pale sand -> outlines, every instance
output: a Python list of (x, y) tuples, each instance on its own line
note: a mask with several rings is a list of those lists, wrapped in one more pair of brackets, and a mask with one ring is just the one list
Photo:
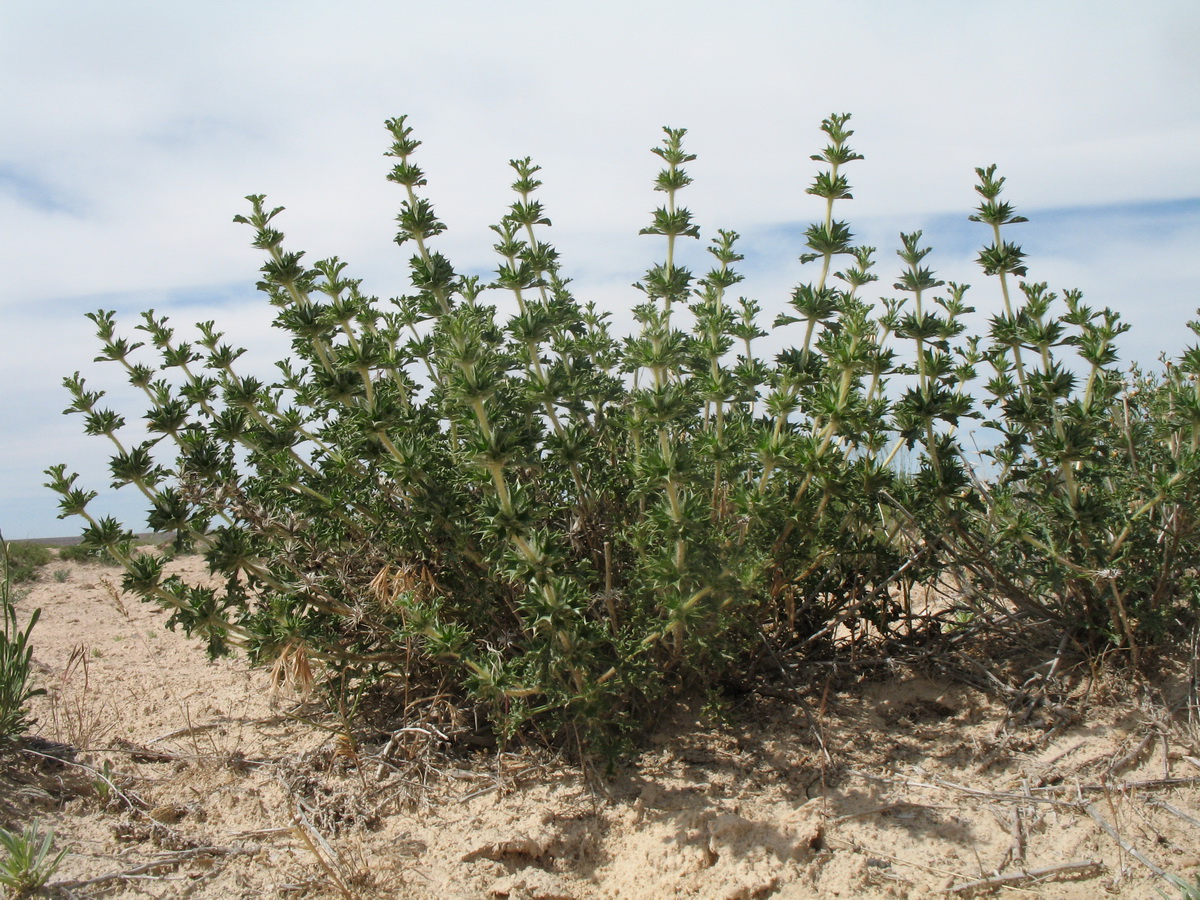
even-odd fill
[[(588, 788), (578, 769), (556, 763), (544, 752), (497, 753), (454, 744), (430, 749), (437, 736), (421, 731), (357, 733), (357, 748), (336, 733), (336, 720), (272, 691), (269, 674), (234, 658), (209, 663), (197, 642), (161, 628), (166, 615), (129, 597), (119, 605), (104, 584), (120, 580), (115, 568), (52, 562), (18, 607), (44, 609), (34, 636), (37, 683), (51, 692), (35, 702), (35, 736), (77, 747), (76, 761), (99, 770), (107, 760), (113, 780), (130, 802), (97, 791), (95, 775), (75, 767), (6, 762), (0, 788), (0, 825), (39, 815), (69, 852), (54, 881), (78, 882), (124, 871), (131, 877), (57, 891), (57, 896), (241, 898), (296, 897), (519, 898), (924, 898), (978, 878), (1094, 860), (1095, 868), (1001, 889), (1001, 896), (1093, 900), (1101, 894), (1138, 899), (1180, 895), (1120, 847), (1084, 809), (1086, 803), (1132, 847), (1169, 872), (1190, 878), (1200, 864), (1200, 829), (1156, 801), (1200, 820), (1200, 784), (1126, 788), (1127, 783), (1200, 776), (1195, 733), (1165, 717), (1163, 703), (1182, 697), (1183, 675), (1140, 693), (1116, 680), (1078, 688), (1059, 712), (1042, 711), (1023, 727), (1010, 723), (998, 699), (961, 684), (898, 673), (826, 696), (814, 689), (804, 710), (778, 700), (760, 699), (731, 712), (722, 726), (684, 705), (659, 729), (635, 764), (618, 771), (601, 792)], [(191, 577), (203, 577), (200, 559), (172, 564)], [(1086, 792), (1108, 780), (1110, 792)]]

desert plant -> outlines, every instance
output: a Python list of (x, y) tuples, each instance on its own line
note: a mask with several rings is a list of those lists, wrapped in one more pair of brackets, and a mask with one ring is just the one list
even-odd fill
[(40, 615), (40, 609), (33, 610), (25, 627), (21, 629), (17, 620), (10, 565), (10, 547), (0, 534), (0, 560), (4, 566), (0, 574), (0, 746), (18, 737), (28, 724), (28, 710), (26, 705), (31, 698), (43, 694), (44, 690), (31, 687), (29, 678), (32, 655), (30, 637)]
[(114, 780), (116, 776), (110, 760), (106, 758), (91, 783), (102, 808), (107, 808), (113, 801), (115, 797), (114, 791), (115, 787)]
[(0, 827), (0, 844), (6, 855), (0, 862), (0, 884), (10, 889), (15, 896), (20, 897), (42, 888), (56, 872), (67, 851), (63, 850), (54, 853), (54, 834), (52, 828), (44, 832), (39, 830), (39, 821), (33, 820), (21, 832), (10, 832)]
[[(504, 733), (531, 721), (561, 738), (601, 737), (635, 724), (672, 688), (746, 677), (765, 642), (781, 651), (833, 644), (841, 626), (894, 638), (898, 622), (911, 638), (920, 627), (895, 598), (953, 568), (982, 611), (1031, 612), (1078, 631), (1084, 643), (1138, 645), (1190, 592), (1184, 561), (1195, 543), (1192, 514), (1180, 500), (1194, 485), (1200, 428), (1193, 382), (1200, 351), (1187, 353), (1153, 392), (1166, 420), (1124, 388), (1115, 367), (1116, 314), (1090, 311), (1073, 292), (1059, 302), (1043, 285), (1010, 283), (1025, 274), (1024, 253), (999, 232), (1018, 221), (992, 168), (980, 171), (978, 219), (994, 232), (979, 261), (997, 279), (1004, 308), (985, 336), (964, 336), (967, 286), (938, 281), (918, 232), (901, 235), (900, 299), (871, 299), (875, 248), (859, 246), (837, 213), (851, 197), (849, 115), (832, 115), (821, 124), (827, 143), (809, 192), (822, 203), (800, 258), (813, 272), (772, 324), (797, 340), (769, 360), (754, 345), (765, 334), (759, 302), (734, 295), (739, 235), (719, 230), (708, 248), (712, 268), (698, 278), (683, 262), (700, 231), (680, 198), (690, 182), (684, 129), (665, 129), (654, 188), (664, 199), (644, 231), (663, 251), (637, 284), (636, 333), (621, 340), (611, 333), (608, 313), (576, 300), (548, 234), (536, 164), (513, 159), (515, 200), (493, 228), (498, 264), (493, 282), (459, 274), (433, 246), (445, 227), (420, 191), (427, 184), (406, 119), (390, 120), (392, 181), (403, 190), (396, 243), (410, 248), (410, 292), (384, 303), (365, 295), (337, 257), (307, 265), (276, 227), (280, 209), (253, 195), (241, 217), (266, 257), (260, 282), (293, 346), (273, 384), (238, 372), (239, 351), (208, 321), (187, 341), (153, 310), (142, 314), (140, 342), (118, 335), (114, 312), (91, 313), (103, 353), (148, 400), (149, 439), (128, 447), (119, 435), (125, 421), (78, 373), (64, 380), (87, 432), (111, 440), (113, 485), (141, 491), (150, 505), (149, 528), (176, 533), (175, 549), (196, 548), (224, 580), (219, 588), (164, 576), (162, 553), (134, 552), (129, 531), (88, 511), (95, 496), (60, 464), (47, 470), (63, 514), (85, 518), (84, 547), (109, 553), (125, 566), (124, 587), (171, 610), (170, 624), (204, 636), (213, 654), (241, 646), (293, 683), (397, 673), (410, 683), (451, 684), (489, 709)], [(961, 431), (973, 421), (1000, 432), (990, 468), (974, 466), (962, 449)], [(1090, 367), (1082, 392), (1057, 353), (1067, 346)], [(896, 459), (914, 453), (917, 471), (903, 471)], [(996, 374), (980, 388), (980, 366)]]

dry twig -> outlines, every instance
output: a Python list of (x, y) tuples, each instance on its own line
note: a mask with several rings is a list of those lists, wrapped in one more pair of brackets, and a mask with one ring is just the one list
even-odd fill
[(53, 887), (67, 890), (103, 884), (108, 882), (135, 878), (146, 875), (163, 868), (173, 866), (196, 859), (220, 857), (256, 853), (258, 848), (218, 846), (203, 846), (185, 850), (161, 854), (153, 860), (123, 871), (110, 873), (84, 880), (57, 882)]
[(1138, 745), (1125, 755), (1112, 761), (1109, 766), (1108, 773), (1110, 777), (1118, 775), (1140, 763), (1159, 735), (1158, 730), (1151, 730)]
[(1051, 877), (1070, 874), (1075, 875), (1102, 867), (1101, 863), (1089, 860), (1056, 865), (1033, 870), (1020, 870), (953, 886), (947, 892), (955, 894), (965, 894), (976, 890), (989, 889), (1005, 886), (1012, 886), (1030, 882), (1036, 882)]

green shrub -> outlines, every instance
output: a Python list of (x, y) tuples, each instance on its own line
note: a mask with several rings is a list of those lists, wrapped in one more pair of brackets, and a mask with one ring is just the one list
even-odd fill
[[(77, 373), (65, 382), (88, 433), (111, 438), (113, 480), (147, 496), (150, 529), (178, 532), (177, 549), (195, 547), (225, 580), (219, 589), (164, 577), (161, 555), (130, 553), (131, 534), (87, 509), (95, 497), (59, 464), (48, 471), (63, 513), (86, 518), (85, 547), (107, 550), (126, 565), (125, 587), (172, 610), (170, 624), (204, 636), (213, 654), (238, 646), (303, 680), (312, 670), (341, 679), (389, 672), (440, 690), (448, 683), (489, 710), (505, 734), (532, 720), (548, 735), (594, 740), (634, 726), (672, 690), (746, 676), (763, 646), (832, 646), (838, 622), (904, 638), (913, 626), (895, 598), (950, 571), (962, 576), (980, 611), (1036, 613), (1094, 646), (1110, 641), (1133, 649), (1192, 591), (1183, 562), (1196, 545), (1191, 512), (1179, 500), (1195, 487), (1197, 429), (1191, 389), (1200, 351), (1190, 350), (1153, 393), (1167, 417), (1133, 399), (1115, 368), (1118, 318), (1024, 281), (1024, 254), (1000, 232), (1018, 221), (992, 169), (980, 171), (977, 219), (992, 231), (979, 262), (998, 283), (1004, 305), (984, 337), (963, 336), (967, 286), (937, 280), (918, 232), (901, 235), (899, 299), (871, 300), (875, 248), (858, 246), (834, 208), (850, 198), (848, 116), (830, 116), (811, 193), (822, 202), (801, 260), (814, 269), (770, 327), (794, 335), (794, 345), (765, 360), (755, 344), (767, 334), (758, 302), (735, 295), (738, 234), (719, 230), (708, 248), (712, 268), (699, 277), (680, 264), (680, 245), (700, 234), (679, 194), (689, 183), (683, 130), (665, 129), (655, 189), (665, 196), (645, 230), (663, 249), (637, 285), (636, 334), (613, 336), (608, 313), (576, 299), (550, 242), (535, 164), (513, 160), (515, 201), (494, 228), (499, 261), (494, 282), (459, 274), (432, 245), (445, 228), (419, 190), (427, 184), (405, 119), (390, 120), (392, 181), (403, 189), (397, 243), (410, 248), (410, 292), (384, 303), (363, 294), (336, 256), (310, 265), (284, 245), (275, 209), (254, 195), (244, 223), (267, 258), (260, 283), (293, 345), (273, 384), (237, 372), (238, 350), (208, 321), (187, 341), (153, 311), (143, 314), (138, 342), (118, 334), (113, 312), (92, 313), (103, 352), (148, 399), (149, 440), (126, 447), (117, 436), (125, 421)], [(972, 465), (958, 438), (967, 423), (1000, 431), (988, 466)], [(1055, 355), (1066, 347), (1087, 365), (1085, 388)], [(1166, 540), (1171, 548), (1147, 561), (1132, 556)], [(916, 457), (915, 472), (897, 466), (902, 453)]]
[(4, 566), (0, 572), (0, 747), (18, 737), (28, 724), (27, 701), (33, 697), (43, 694), (44, 690), (30, 688), (29, 681), (32, 654), (29, 639), (40, 615), (40, 608), (33, 611), (23, 631), (18, 624), (12, 587), (11, 545), (4, 542), (0, 534), (0, 562)]

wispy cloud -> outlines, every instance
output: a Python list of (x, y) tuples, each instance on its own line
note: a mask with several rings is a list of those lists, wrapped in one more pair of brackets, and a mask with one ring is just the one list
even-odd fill
[(0, 164), (0, 196), (40, 212), (78, 214), (80, 211), (77, 205), (69, 200), (67, 194), (35, 176), (16, 167)]

